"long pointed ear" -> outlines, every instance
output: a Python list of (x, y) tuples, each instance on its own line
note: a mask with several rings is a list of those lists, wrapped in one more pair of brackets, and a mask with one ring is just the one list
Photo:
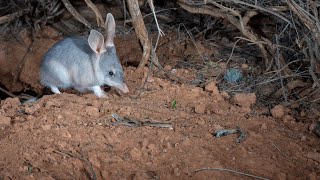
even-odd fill
[(91, 30), (90, 33), (89, 37), (88, 38), (88, 43), (91, 48), (95, 53), (100, 54), (104, 53), (106, 50), (104, 44), (104, 39), (103, 35), (99, 32), (95, 30)]
[(110, 13), (108, 13), (106, 19), (106, 23), (105, 21), (107, 33), (106, 40), (106, 44), (104, 45), (109, 46), (114, 46), (114, 42), (115, 30), (115, 21), (113, 15)]

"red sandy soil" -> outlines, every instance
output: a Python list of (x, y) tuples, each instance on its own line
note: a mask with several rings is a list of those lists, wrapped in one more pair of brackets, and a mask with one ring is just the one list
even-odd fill
[[(136, 96), (139, 87), (134, 68), (125, 68), (128, 85), (131, 91), (129, 95), (120, 95), (114, 90), (108, 91), (108, 98), (100, 99), (91, 94), (64, 93), (60, 95), (45, 95), (35, 103), (29, 103), (21, 105), (17, 98), (7, 98), (1, 102), (0, 111), (0, 179), (136, 179), (254, 179), (247, 176), (224, 171), (211, 170), (195, 171), (202, 168), (223, 168), (271, 179), (320, 179), (320, 149), (319, 138), (307, 131), (304, 124), (291, 121), (284, 121), (264, 115), (266, 111), (255, 108), (255, 94), (239, 94), (248, 98), (244, 102), (238, 99), (230, 100), (225, 93), (221, 95), (213, 82), (204, 89), (187, 85), (175, 84), (167, 80), (155, 77), (146, 84), (146, 89)], [(110, 116), (114, 113), (141, 121), (164, 122), (171, 123), (174, 129), (144, 126), (136, 127), (130, 127), (122, 125), (115, 126), (111, 123), (116, 121)], [(241, 143), (235, 143), (238, 133), (218, 138), (211, 134), (218, 129), (235, 129), (237, 125), (247, 133), (247, 138)], [(176, 101), (175, 109), (171, 104)]]

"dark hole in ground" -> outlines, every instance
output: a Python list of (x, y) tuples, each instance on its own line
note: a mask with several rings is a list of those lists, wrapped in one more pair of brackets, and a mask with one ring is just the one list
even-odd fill
[[(6, 91), (14, 95), (20, 98), (20, 99), (21, 100), (25, 99), (25, 98), (30, 96), (35, 97), (39, 96), (39, 95), (36, 91), (30, 90), (25, 90), (17, 92), (11, 92), (7, 89), (6, 89), (4, 85), (0, 83), (0, 87), (4, 90), (0, 90), (0, 99), (5, 99), (11, 97), (8, 93), (4, 92)], [(19, 97), (24, 97), (22, 98)]]
[[(0, 93), (0, 99), (5, 99), (11, 96), (9, 96), (9, 95), (1, 90)], [(4, 85), (0, 83), (0, 88), (1, 88), (5, 90), (7, 90)]]
[(138, 67), (139, 66), (139, 62), (137, 61), (129, 61), (131, 62), (126, 62), (122, 65), (126, 67), (132, 66), (133, 67)]

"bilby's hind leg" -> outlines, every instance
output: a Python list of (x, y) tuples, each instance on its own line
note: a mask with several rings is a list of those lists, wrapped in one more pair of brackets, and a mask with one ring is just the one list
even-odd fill
[(55, 86), (50, 86), (51, 91), (56, 94), (61, 94), (61, 93), (57, 87)]

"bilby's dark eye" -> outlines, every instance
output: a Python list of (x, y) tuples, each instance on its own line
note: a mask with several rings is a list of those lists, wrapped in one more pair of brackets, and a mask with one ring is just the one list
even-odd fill
[(109, 75), (112, 76), (115, 74), (111, 71), (109, 71)]

